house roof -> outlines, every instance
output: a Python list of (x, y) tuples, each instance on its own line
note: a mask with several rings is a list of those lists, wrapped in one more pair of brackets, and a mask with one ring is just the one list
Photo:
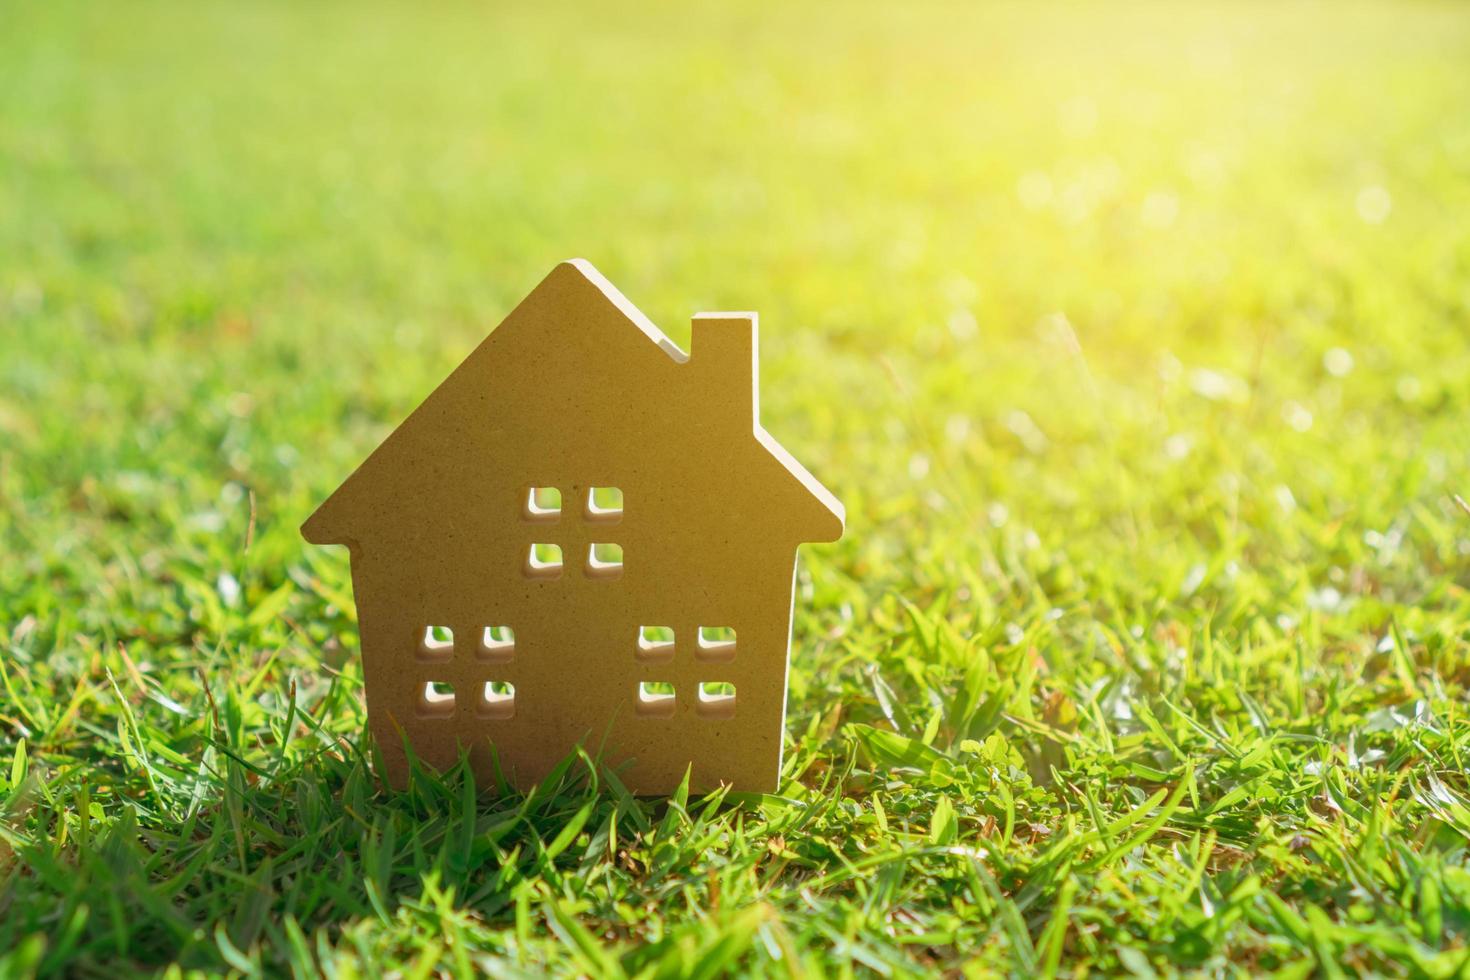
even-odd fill
[[(586, 260), (574, 259), (559, 263), (488, 338), (331, 494), (302, 526), (303, 535), (312, 543), (357, 545), (383, 511), (365, 499), (382, 492), (380, 476), (393, 468), (396, 444), (424, 438), (425, 434), (454, 425), (452, 398), (440, 398), (442, 392), (463, 386), (461, 374), (484, 369), (484, 363), (495, 360), (495, 341), (517, 342), (511, 334), (524, 330), (545, 331), (548, 323), (558, 323), (557, 308), (605, 305), (598, 322), (632, 324), (646, 340), (649, 355), (659, 352), (668, 360), (653, 359), (651, 368), (691, 370), (691, 356), (682, 350)], [(751, 393), (751, 436), (764, 458), (785, 477), (773, 480), (782, 507), (796, 512), (793, 525), (804, 541), (832, 541), (841, 536), (845, 516), (842, 504), (772, 436), (759, 423), (758, 404)], [(583, 343), (620, 343), (622, 335), (601, 334)], [(701, 314), (696, 323), (707, 317), (747, 317), (754, 332), (754, 314)], [(706, 358), (697, 342), (694, 363)], [(536, 336), (532, 343), (542, 346), (551, 338)], [(596, 364), (596, 351), (583, 363)], [(606, 307), (616, 312), (617, 317), (606, 317)], [(752, 390), (758, 389), (758, 379), (751, 377)]]

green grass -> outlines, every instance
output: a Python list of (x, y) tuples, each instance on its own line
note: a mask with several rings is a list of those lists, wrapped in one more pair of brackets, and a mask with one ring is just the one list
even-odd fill
[[(1470, 968), (1470, 592), (1470, 522), (1452, 496), (1470, 490), (1470, 9), (1446, 4), (954, 5), (918, 4), (559, 6), (5, 3), (0, 8), (0, 936), (0, 974), (112, 975), (133, 970), (338, 975), (853, 973), (1454, 975)], [(385, 793), (369, 768), (346, 554), (306, 546), (295, 529), (313, 507), (546, 271), (583, 254), (681, 343), (697, 309), (760, 310), (765, 424), (847, 503), (848, 536), (801, 560), (784, 785), (772, 799), (630, 800), (582, 757), (530, 796), (492, 796), (458, 770)]]

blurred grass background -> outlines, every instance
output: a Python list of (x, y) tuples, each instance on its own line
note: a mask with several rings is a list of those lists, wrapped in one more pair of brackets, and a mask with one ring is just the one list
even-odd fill
[[(0, 747), (10, 761), (0, 849), (0, 947), (12, 972), (95, 973), (114, 968), (273, 971), (873, 971), (1379, 971), (1447, 975), (1466, 966), (1470, 792), (1464, 777), (1468, 520), (1452, 499), (1470, 485), (1464, 430), (1470, 306), (1470, 12), (1460, 4), (954, 4), (672, 5), (0, 3)], [(296, 525), (556, 262), (586, 256), (681, 344), (695, 310), (760, 310), (764, 423), (849, 506), (848, 537), (802, 556), (784, 800), (701, 807), (607, 798), (575, 776), (529, 800), (478, 800), (462, 772), (394, 798), (378, 792), (361, 759), (346, 556), (305, 547)]]

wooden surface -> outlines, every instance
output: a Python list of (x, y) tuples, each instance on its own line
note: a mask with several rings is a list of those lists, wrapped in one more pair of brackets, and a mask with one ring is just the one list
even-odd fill
[(743, 791), (774, 791), (781, 762), (796, 549), (801, 542), (832, 542), (843, 533), (843, 507), (759, 425), (756, 316), (752, 312), (695, 315), (690, 354), (683, 353), (585, 261), (562, 262), (302, 526), (309, 542), (349, 546), (362, 645), (369, 719), (394, 784), (407, 778), (405, 742), (431, 766), (447, 767), (465, 745), (487, 785), (498, 768), (516, 788), (535, 783), (578, 743), (614, 767), (634, 793), (670, 793), (690, 766), (696, 790), (726, 784)]

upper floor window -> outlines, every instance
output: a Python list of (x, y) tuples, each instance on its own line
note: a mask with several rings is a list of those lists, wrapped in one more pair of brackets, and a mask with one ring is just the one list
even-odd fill
[(623, 549), (618, 544), (597, 542), (590, 545), (587, 556), (586, 572), (589, 576), (611, 578), (621, 575), (623, 570)]
[(622, 519), (624, 507), (624, 498), (622, 490), (617, 487), (592, 487), (588, 490), (583, 514), (587, 520), (605, 523), (613, 523)]
[[(591, 486), (586, 489), (579, 516), (588, 524), (608, 525), (621, 521), (624, 510), (624, 496), (621, 488), (612, 486)], [(524, 488), (521, 505), (521, 519), (531, 523), (546, 524), (559, 522), (563, 514), (563, 493), (559, 487), (530, 485)], [(587, 546), (584, 570), (588, 578), (615, 579), (623, 572), (623, 551), (620, 543), (608, 541), (595, 541)], [(523, 566), (524, 573), (531, 579), (559, 579), (563, 570), (562, 545), (545, 540), (530, 544)], [(575, 502), (569, 502), (569, 506), (575, 509)]]
[(525, 574), (529, 577), (536, 578), (552, 579), (560, 577), (563, 566), (561, 546), (551, 543), (538, 543), (529, 545), (524, 567)]
[(560, 518), (562, 507), (562, 493), (557, 487), (532, 486), (527, 489), (523, 504), (523, 518), (530, 521), (541, 522), (554, 522)]

